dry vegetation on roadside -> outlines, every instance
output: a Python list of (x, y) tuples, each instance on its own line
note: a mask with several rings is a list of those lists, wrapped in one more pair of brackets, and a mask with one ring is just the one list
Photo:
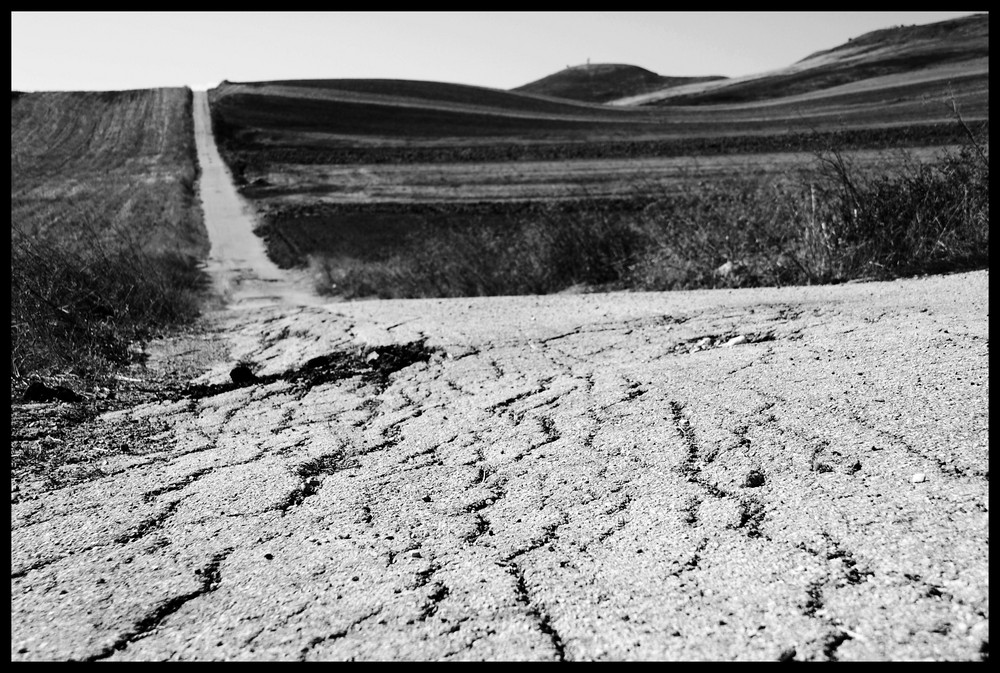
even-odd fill
[(319, 291), (349, 297), (419, 297), (550, 293), (570, 288), (659, 290), (834, 283), (862, 278), (884, 279), (907, 275), (965, 270), (989, 266), (989, 179), (988, 144), (970, 140), (969, 144), (932, 163), (912, 161), (901, 152), (893, 169), (874, 172), (856, 168), (844, 154), (835, 150), (817, 155), (817, 170), (810, 182), (792, 183), (766, 176), (687, 184), (683, 192), (656, 198), (645, 194), (638, 207), (622, 208), (620, 201), (582, 201), (569, 210), (562, 204), (543, 204), (510, 217), (482, 216), (456, 224), (427, 224), (413, 228), (389, 258), (312, 255)]
[(74, 377), (78, 388), (104, 382), (132, 359), (131, 344), (193, 319), (198, 313), (198, 296), (206, 280), (197, 263), (210, 249), (196, 194), (197, 167), (191, 114), (192, 94), (187, 88), (109, 92), (12, 93), (11, 108), (12, 227), (11, 236), (11, 362), (12, 396), (39, 377)]

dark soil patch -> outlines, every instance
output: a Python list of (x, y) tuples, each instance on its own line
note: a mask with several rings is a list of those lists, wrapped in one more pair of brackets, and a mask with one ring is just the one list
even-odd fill
[(251, 385), (269, 384), (279, 380), (288, 382), (304, 390), (308, 390), (318, 385), (358, 376), (364, 381), (383, 389), (388, 385), (390, 375), (415, 363), (428, 361), (437, 349), (428, 348), (421, 339), (411, 343), (367, 348), (356, 351), (340, 351), (316, 357), (305, 363), (302, 367), (281, 373), (262, 376), (253, 375), (246, 364), (242, 364), (233, 371), (239, 371), (232, 382), (215, 384), (198, 384), (188, 386), (170, 396), (174, 401), (185, 398), (198, 399), (213, 396)]
[(51, 387), (41, 382), (36, 381), (29, 385), (23, 396), (23, 401), (27, 403), (48, 402), (58, 401), (71, 403), (84, 401), (82, 397), (70, 389), (63, 386), (57, 386)]

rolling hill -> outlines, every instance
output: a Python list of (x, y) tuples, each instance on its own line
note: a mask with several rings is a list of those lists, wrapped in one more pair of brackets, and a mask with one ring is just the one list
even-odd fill
[(152, 250), (179, 250), (194, 256), (206, 256), (209, 246), (195, 197), (197, 171), (191, 117), (191, 91), (185, 87), (104, 92), (11, 92), (11, 186), (12, 228), (35, 240), (50, 233), (66, 241), (80, 239), (85, 247), (94, 244), (95, 232), (114, 238), (118, 229), (127, 230)]
[[(950, 101), (958, 104), (966, 121), (989, 124), (988, 13), (958, 19), (919, 26), (902, 26), (872, 32), (773, 72), (732, 79), (665, 77), (639, 67), (617, 64), (590, 64), (574, 67), (512, 90), (423, 81), (359, 79), (224, 82), (210, 93), (217, 134), (224, 151), (238, 152), (248, 159), (311, 164), (547, 159), (731, 152), (734, 138), (741, 138), (740, 151), (809, 150), (791, 141), (789, 134), (894, 132), (877, 140), (877, 145), (947, 144), (955, 139), (937, 132), (953, 123)], [(857, 139), (849, 144), (871, 146), (869, 140)], [(665, 142), (684, 145), (669, 150)]]
[(514, 89), (514, 91), (596, 103), (604, 103), (625, 97), (648, 93), (682, 85), (695, 84), (726, 79), (720, 76), (698, 77), (671, 77), (663, 76), (637, 66), (621, 64), (588, 64), (575, 66)]
[(659, 90), (623, 97), (609, 102), (624, 106), (649, 105), (680, 105), (743, 104), (823, 92), (838, 95), (846, 90), (841, 87), (896, 75), (900, 82), (941, 80), (956, 83), (975, 79), (988, 85), (989, 31), (989, 14), (976, 14), (967, 17), (918, 26), (901, 26), (870, 32), (832, 49), (817, 52), (786, 68), (745, 77), (668, 86)]

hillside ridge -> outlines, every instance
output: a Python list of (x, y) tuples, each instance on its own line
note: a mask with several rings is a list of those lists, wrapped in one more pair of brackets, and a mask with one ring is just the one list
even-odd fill
[(988, 13), (979, 13), (964, 17), (926, 24), (894, 26), (865, 33), (832, 48), (815, 52), (783, 68), (741, 77), (666, 77), (638, 66), (619, 64), (592, 64), (572, 67), (511, 90), (627, 107), (641, 105), (692, 105), (746, 103), (815, 92), (881, 76), (910, 73), (988, 57)]
[(562, 71), (510, 90), (516, 92), (549, 96), (587, 102), (604, 103), (623, 97), (645, 93), (681, 85), (726, 79), (722, 76), (684, 77), (664, 76), (635, 65), (613, 63), (587, 64), (568, 66)]

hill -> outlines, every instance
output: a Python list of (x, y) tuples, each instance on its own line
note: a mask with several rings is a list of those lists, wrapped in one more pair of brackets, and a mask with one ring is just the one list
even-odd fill
[(870, 32), (832, 49), (814, 53), (801, 61), (806, 62), (825, 55), (848, 56), (882, 48), (897, 47), (901, 53), (914, 53), (927, 52), (947, 61), (953, 55), (955, 60), (964, 60), (973, 55), (988, 55), (988, 14), (984, 13), (930, 24), (891, 27)]
[(724, 80), (666, 87), (658, 91), (613, 100), (615, 105), (681, 105), (742, 104), (823, 92), (838, 94), (858, 90), (856, 83), (894, 76), (901, 79), (876, 83), (880, 87), (919, 80), (923, 83), (937, 78), (948, 85), (973, 78), (980, 80), (988, 87), (988, 14), (978, 14), (967, 17), (918, 26), (900, 26), (870, 32), (831, 49), (817, 52), (786, 68), (749, 76)]
[(191, 90), (183, 88), (93, 92), (12, 92), (11, 99), (12, 230), (20, 230), (34, 239), (51, 233), (66, 241), (82, 237), (87, 227), (95, 228), (100, 235), (117, 236), (116, 229), (129, 230), (152, 249), (180, 249), (200, 257), (208, 253), (208, 243), (197, 208), (195, 185), (197, 173), (191, 117)]
[(514, 89), (515, 91), (594, 103), (603, 103), (622, 98), (682, 85), (721, 80), (722, 76), (698, 77), (673, 77), (663, 76), (637, 66), (621, 64), (587, 64), (572, 67)]

